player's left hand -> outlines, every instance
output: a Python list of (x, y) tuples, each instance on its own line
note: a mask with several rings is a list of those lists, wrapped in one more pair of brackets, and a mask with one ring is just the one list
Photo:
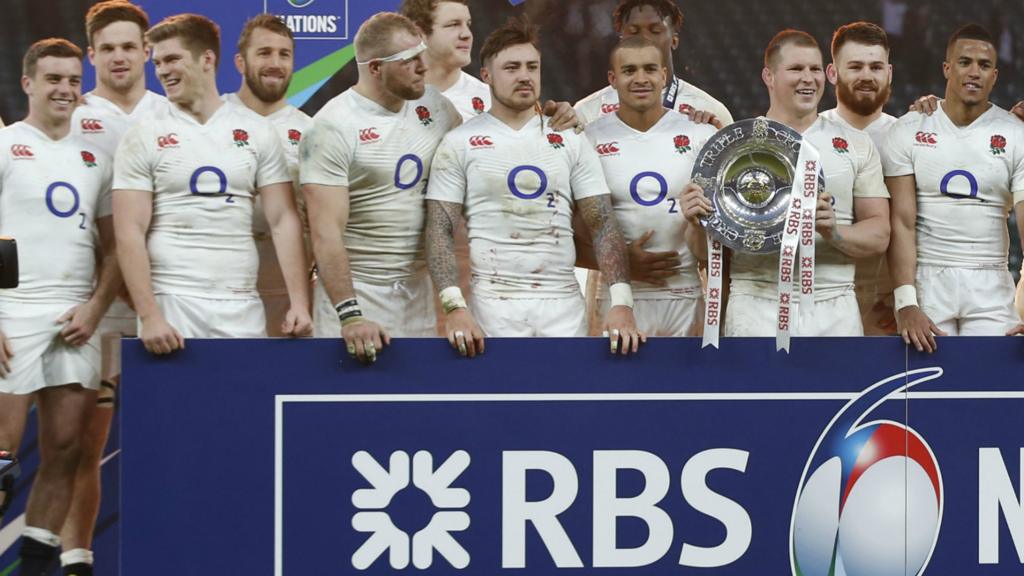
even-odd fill
[(102, 317), (96, 305), (92, 301), (72, 307), (56, 320), (56, 324), (66, 324), (60, 333), (68, 344), (79, 347), (87, 343), (95, 331)]
[(624, 355), (637, 352), (641, 343), (646, 343), (647, 337), (637, 329), (633, 309), (627, 306), (612, 306), (606, 316), (604, 331), (610, 342), (610, 350), (612, 354), (620, 353)]
[(1018, 325), (1006, 333), (1007, 336), (1017, 336), (1024, 335), (1024, 323)]
[(552, 129), (559, 132), (571, 129), (576, 129), (581, 132), (582, 127), (577, 116), (575, 111), (568, 102), (556, 102), (552, 100), (547, 100), (543, 107), (543, 115), (551, 117), (547, 125)]
[(831, 239), (835, 231), (836, 223), (835, 213), (832, 204), (832, 197), (826, 191), (818, 197), (815, 218), (815, 224), (816, 230), (822, 234), (827, 240)]
[(630, 280), (645, 282), (658, 286), (667, 286), (665, 279), (678, 274), (677, 268), (681, 265), (681, 258), (676, 251), (648, 252), (644, 247), (654, 234), (655, 230), (648, 230), (638, 239), (626, 245), (630, 263)]
[(313, 331), (313, 324), (309, 312), (302, 308), (290, 308), (282, 322), (282, 332), (285, 336), (296, 337), (308, 337), (312, 335)]
[(938, 108), (940, 100), (936, 95), (927, 95), (919, 98), (912, 103), (909, 108), (909, 111), (918, 112), (927, 116), (930, 116), (935, 113)]
[(1017, 116), (1020, 120), (1024, 121), (1024, 100), (1023, 100), (1014, 105), (1010, 112)]
[(723, 128), (723, 122), (713, 113), (706, 110), (698, 110), (691, 107), (685, 108), (685, 113), (691, 121), (697, 124), (709, 124), (720, 130)]

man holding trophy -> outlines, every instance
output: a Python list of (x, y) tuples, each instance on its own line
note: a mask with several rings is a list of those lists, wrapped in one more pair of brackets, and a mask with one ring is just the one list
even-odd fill
[[(707, 192), (684, 194), (681, 204), (687, 220), (719, 231), (712, 235), (732, 248), (730, 292), (725, 322), (726, 336), (780, 336), (780, 346), (790, 333), (801, 336), (856, 336), (864, 334), (854, 289), (854, 259), (884, 253), (889, 241), (889, 205), (877, 150), (867, 134), (818, 115), (818, 105), (824, 92), (825, 72), (820, 47), (808, 33), (786, 29), (775, 36), (766, 49), (762, 78), (769, 90), (770, 108), (765, 118), (743, 122), (714, 137), (698, 159), (698, 171), (717, 164), (726, 176), (694, 178)], [(769, 223), (761, 215), (773, 215), (776, 230), (748, 231), (738, 243), (734, 233), (722, 234), (722, 219), (745, 224)], [(814, 210), (786, 200), (781, 193), (791, 182), (794, 196), (810, 189)], [(805, 167), (821, 168), (825, 191), (815, 194), (814, 174), (804, 175)], [(716, 305), (714, 275), (709, 275), (709, 310)], [(805, 311), (801, 316), (797, 297), (790, 297), (790, 283), (803, 297)], [(700, 254), (700, 235), (691, 235), (691, 249)], [(791, 228), (794, 244), (787, 247), (785, 230)], [(706, 194), (717, 182), (724, 184), (718, 194)], [(712, 249), (710, 271), (719, 264)], [(802, 246), (797, 258), (795, 242), (797, 235)], [(791, 154), (798, 149), (799, 157), (794, 165)], [(790, 218), (796, 204), (797, 224)], [(782, 167), (774, 159), (789, 158)]]

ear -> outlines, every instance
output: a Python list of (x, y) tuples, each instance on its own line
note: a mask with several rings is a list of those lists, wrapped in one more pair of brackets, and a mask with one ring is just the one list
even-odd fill
[(943, 64), (943, 72), (944, 78), (948, 80), (951, 67), (950, 63), (944, 61)]
[(612, 70), (607, 71), (607, 76), (608, 82), (610, 86), (614, 86), (615, 84), (616, 73)]
[(492, 85), (492, 81), (489, 69), (485, 66), (480, 69), (480, 78), (485, 84)]
[(95, 66), (95, 51), (93, 47), (88, 45), (87, 50), (87, 56), (89, 61), (91, 65)]
[(144, 62), (149, 61), (152, 56), (152, 47), (147, 43), (143, 41), (143, 51), (145, 55)]
[(204, 70), (208, 70), (215, 69), (216, 65), (216, 56), (212, 50), (206, 50), (203, 55), (202, 62)]
[(245, 74), (245, 64), (244, 59), (241, 54), (235, 54), (234, 61), (235, 67), (239, 74)]
[(679, 42), (679, 37), (678, 33), (673, 33), (672, 38), (671, 44), (671, 48), (673, 51), (677, 49)]
[(894, 65), (891, 64), (887, 65), (887, 73), (888, 83), (891, 87), (893, 79), (893, 66)]
[(761, 74), (762, 79), (765, 85), (770, 89), (773, 87), (774, 81), (774, 76), (770, 68), (764, 67)]
[(826, 68), (826, 76), (828, 80), (832, 85), (836, 85), (838, 80), (838, 74), (836, 69), (833, 63), (829, 63)]
[(31, 78), (27, 76), (23, 75), (20, 81), (23, 92), (27, 95), (29, 95), (32, 82)]

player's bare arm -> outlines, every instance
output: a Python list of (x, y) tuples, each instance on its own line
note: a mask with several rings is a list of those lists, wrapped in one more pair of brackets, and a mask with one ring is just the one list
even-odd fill
[(117, 259), (113, 219), (111, 215), (95, 220), (100, 242), (100, 255), (98, 279), (95, 290), (88, 301), (71, 309), (58, 319), (58, 323), (67, 323), (60, 333), (69, 344), (76, 346), (84, 345), (95, 331), (99, 323), (123, 285), (123, 281)]
[[(343, 239), (349, 213), (349, 191), (348, 187), (304, 184), (302, 189), (306, 204), (315, 259), (317, 263), (318, 276), (333, 304), (340, 306), (356, 300), (348, 254)], [(380, 325), (360, 314), (348, 316), (342, 320), (342, 337), (345, 341), (348, 352), (362, 362), (376, 362), (377, 353), (390, 343), (390, 338)]]
[(889, 248), (887, 252), (891, 278), (898, 291), (904, 290), (913, 295), (911, 302), (902, 307), (902, 300), (898, 294), (896, 317), (899, 332), (905, 343), (914, 345), (918, 351), (933, 352), (936, 348), (935, 335), (946, 335), (929, 319), (916, 302), (916, 295), (913, 291), (916, 273), (916, 218), (917, 214), (916, 183), (913, 174), (904, 176), (889, 177), (885, 179), (891, 198), (891, 239)]
[[(637, 239), (626, 244), (631, 280), (659, 286), (667, 286), (666, 279), (676, 274), (681, 262), (679, 254), (673, 251), (648, 251), (645, 247), (656, 232), (649, 229)], [(593, 246), (593, 241), (588, 228), (577, 213), (573, 217), (574, 243), (576, 250), (576, 266), (599, 271), (600, 267)]]
[(614, 216), (610, 195), (601, 195), (578, 200), (577, 208), (593, 239), (594, 250), (601, 270), (611, 288), (612, 305), (605, 319), (605, 328), (609, 335), (612, 353), (618, 350), (620, 337), (622, 342), (622, 355), (637, 351), (640, 343), (646, 341), (646, 336), (637, 330), (632, 308), (632, 299), (631, 292), (621, 300), (617, 299), (616, 288), (623, 286), (629, 289), (629, 262), (623, 237)]
[(166, 321), (156, 302), (152, 282), (150, 261), (146, 243), (146, 238), (152, 217), (153, 194), (147, 191), (133, 190), (113, 190), (114, 223), (117, 255), (121, 271), (142, 324), (139, 336), (148, 351), (155, 354), (168, 354), (185, 346), (184, 337)]
[(685, 238), (690, 250), (698, 260), (706, 261), (708, 257), (706, 231), (701, 223), (701, 219), (709, 218), (713, 213), (713, 206), (710, 200), (705, 196), (702, 188), (696, 184), (690, 183), (684, 189), (680, 197), (680, 203), (686, 223)]
[(275, 250), (289, 296), (290, 307), (282, 326), (282, 333), (296, 337), (311, 336), (313, 327), (310, 312), (310, 302), (309, 285), (306, 279), (307, 265), (302, 235), (302, 225), (298, 213), (292, 188), (290, 183), (278, 183), (262, 187), (258, 190), (268, 222), (271, 228)]
[(863, 258), (884, 253), (889, 246), (890, 236), (890, 217), (889, 200), (884, 198), (854, 198), (854, 223), (850, 225), (837, 224), (832, 228), (831, 236), (826, 238), (830, 243), (843, 253), (852, 258)]
[[(1024, 202), (1018, 202), (1014, 207), (1016, 223), (1017, 223), (1018, 237), (1024, 239)], [(1007, 332), (1008, 336), (1024, 335), (1024, 322)], [(1024, 102), (1020, 102), (1015, 108), (1021, 108), (1021, 112), (1024, 113)], [(1022, 278), (1020, 283), (1024, 283), (1024, 278)], [(1024, 249), (1022, 249), (1022, 255), (1024, 255)]]
[(426, 239), (426, 254), (429, 271), (435, 287), (439, 290), (446, 319), (446, 335), (450, 344), (464, 357), (473, 357), (483, 353), (485, 348), (484, 335), (470, 312), (458, 287), (458, 275), (457, 264), (454, 253), (454, 224), (462, 208), (462, 204), (435, 200), (427, 200)]
[(14, 355), (14, 353), (9, 340), (5, 333), (2, 331), (2, 327), (0, 327), (0, 377), (5, 379), (10, 372), (11, 368), (10, 362)]

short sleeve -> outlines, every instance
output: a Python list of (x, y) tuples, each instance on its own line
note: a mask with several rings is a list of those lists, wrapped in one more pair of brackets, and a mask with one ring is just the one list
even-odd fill
[(114, 164), (113, 189), (139, 190), (149, 192), (155, 192), (155, 184), (149, 155), (141, 126), (137, 126), (127, 132), (117, 149)]
[(602, 166), (599, 157), (594, 149), (585, 138), (580, 137), (576, 139), (578, 149), (575, 162), (571, 168), (570, 184), (573, 196), (575, 200), (601, 195), (610, 194), (603, 172)]
[(112, 202), (112, 183), (113, 177), (112, 158), (103, 163), (104, 169), (100, 184), (96, 213), (97, 218), (109, 216), (113, 215)]
[(890, 198), (889, 193), (884, 181), (882, 164), (876, 147), (870, 138), (865, 134), (863, 138), (858, 139), (857, 143), (859, 148), (858, 153), (861, 157), (853, 185), (853, 198)]
[(464, 204), (467, 190), (467, 179), (464, 167), (454, 146), (451, 138), (446, 137), (442, 140), (433, 158), (426, 196), (427, 200), (432, 200)]
[(889, 177), (912, 175), (914, 171), (911, 140), (905, 136), (907, 123), (901, 121), (891, 127), (885, 141), (885, 153), (882, 157), (884, 176)]
[(1024, 130), (1017, 130), (1018, 137), (1017, 140), (1018, 144), (1014, 148), (1014, 155), (1010, 187), (1011, 192), (1013, 196), (1013, 205), (1024, 202), (1024, 139)]
[(312, 126), (301, 140), (299, 153), (300, 183), (349, 187), (349, 169), (353, 155), (353, 151), (339, 129), (322, 118), (315, 118)]
[(288, 169), (287, 160), (282, 144), (269, 123), (263, 131), (263, 136), (259, 152), (255, 186), (261, 188), (269, 185), (281, 183), (291, 183), (292, 179)]

